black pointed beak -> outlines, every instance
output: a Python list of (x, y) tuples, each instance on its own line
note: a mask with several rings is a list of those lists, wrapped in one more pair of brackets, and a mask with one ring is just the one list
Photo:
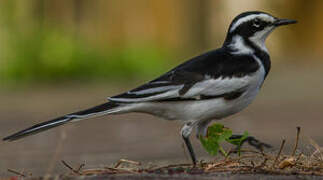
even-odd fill
[(277, 19), (274, 23), (275, 26), (281, 26), (283, 25), (294, 24), (298, 22), (296, 20), (284, 19)]

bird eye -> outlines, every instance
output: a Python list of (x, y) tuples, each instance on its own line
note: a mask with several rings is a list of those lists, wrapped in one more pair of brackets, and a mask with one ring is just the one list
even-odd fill
[(257, 28), (260, 27), (261, 22), (260, 21), (259, 19), (255, 19), (253, 22), (253, 26)]

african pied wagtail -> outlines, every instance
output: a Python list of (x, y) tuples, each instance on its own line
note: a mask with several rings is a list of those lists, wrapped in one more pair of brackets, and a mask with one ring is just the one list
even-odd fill
[(190, 153), (193, 163), (196, 164), (196, 158), (189, 137), (194, 127), (198, 136), (205, 136), (207, 131), (207, 125), (213, 120), (218, 120), (241, 111), (250, 104), (258, 93), (270, 69), (270, 58), (265, 43), (267, 36), (278, 26), (297, 23), (295, 20), (279, 19), (267, 13), (255, 11), (252, 12), (245, 12), (235, 17), (230, 26), (226, 38), (222, 47), (193, 58), (157, 78), (130, 91), (108, 98), (108, 102), (89, 109), (70, 114), (45, 122), (35, 125), (5, 138), (3, 140), (13, 141), (24, 137), (33, 134), (64, 124), (103, 115), (112, 114), (119, 114), (131, 112), (138, 112), (151, 114), (169, 120), (180, 120), (185, 124), (181, 130), (181, 134)]

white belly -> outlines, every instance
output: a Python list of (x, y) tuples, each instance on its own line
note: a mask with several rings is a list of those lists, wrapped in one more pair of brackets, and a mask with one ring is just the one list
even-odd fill
[(239, 98), (232, 100), (226, 100), (223, 98), (218, 98), (206, 100), (179, 101), (175, 102), (147, 102), (142, 105), (144, 110), (140, 110), (137, 112), (142, 112), (151, 114), (170, 120), (175, 120), (192, 121), (199, 120), (220, 119), (236, 113), (240, 111), (249, 105), (255, 97), (258, 92), (258, 88), (251, 91), (241, 95)]

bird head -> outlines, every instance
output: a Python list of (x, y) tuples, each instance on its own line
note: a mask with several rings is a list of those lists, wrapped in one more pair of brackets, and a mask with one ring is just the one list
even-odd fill
[(253, 49), (257, 48), (263, 51), (268, 52), (265, 45), (265, 41), (269, 34), (276, 28), (284, 25), (293, 24), (297, 22), (296, 20), (282, 19), (277, 18), (267, 13), (258, 11), (251, 11), (249, 12), (245, 12), (235, 17), (230, 26), (228, 31), (226, 40), (224, 45), (228, 46), (235, 50), (248, 53), (250, 50), (243, 49), (243, 45), (248, 46)]

